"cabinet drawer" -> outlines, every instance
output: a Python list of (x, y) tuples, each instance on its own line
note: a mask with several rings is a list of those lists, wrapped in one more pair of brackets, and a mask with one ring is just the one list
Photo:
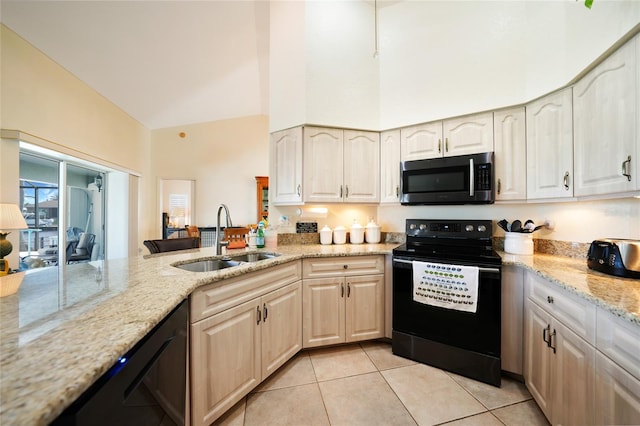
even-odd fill
[(339, 277), (346, 276), (376, 274), (380, 274), (384, 273), (384, 256), (380, 255), (372, 256), (327, 257), (323, 258), (303, 259), (303, 278)]
[(525, 279), (525, 289), (527, 297), (536, 303), (543, 309), (561, 322), (571, 330), (591, 344), (595, 346), (595, 324), (596, 320), (595, 307), (591, 302), (574, 295), (541, 277), (531, 272), (527, 272)]
[(626, 370), (640, 381), (640, 327), (622, 318), (617, 317), (611, 313), (599, 308), (597, 309), (597, 320), (596, 345), (597, 349)]
[(198, 321), (265, 294), (278, 288), (301, 279), (301, 261), (294, 261), (257, 271), (211, 284), (197, 289), (192, 293), (190, 302), (191, 310), (191, 323)]

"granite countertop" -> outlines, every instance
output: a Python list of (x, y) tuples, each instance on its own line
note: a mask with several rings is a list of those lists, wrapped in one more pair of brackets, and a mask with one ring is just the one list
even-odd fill
[(577, 259), (548, 254), (540, 254), (524, 256), (501, 253), (503, 265), (514, 265), (522, 267), (539, 275), (569, 291), (592, 302), (597, 305), (635, 324), (640, 326), (640, 280), (616, 277), (592, 270), (587, 267), (586, 259)]
[[(213, 272), (195, 273), (175, 268), (171, 264), (214, 256), (211, 248), (196, 249), (179, 252), (28, 270), (18, 294), (0, 298), (0, 425), (47, 424), (55, 418), (177, 305), (198, 287), (257, 270), (307, 257), (345, 256), (375, 254), (391, 254), (398, 243), (387, 244), (335, 245), (283, 245), (263, 251), (274, 251), (282, 255), (271, 259)], [(584, 261), (550, 255), (516, 256), (500, 253), (504, 263), (525, 267), (640, 326), (640, 280), (621, 279), (588, 270)], [(244, 253), (243, 249), (229, 251), (230, 255)]]

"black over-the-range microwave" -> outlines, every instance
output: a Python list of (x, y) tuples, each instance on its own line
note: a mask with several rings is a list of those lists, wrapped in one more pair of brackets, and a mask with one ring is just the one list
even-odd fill
[(407, 161), (401, 162), (400, 168), (401, 176), (401, 195), (400, 202), (404, 205), (447, 205), (470, 204), (490, 204), (495, 201), (494, 178), (494, 152), (481, 153), (440, 158)]

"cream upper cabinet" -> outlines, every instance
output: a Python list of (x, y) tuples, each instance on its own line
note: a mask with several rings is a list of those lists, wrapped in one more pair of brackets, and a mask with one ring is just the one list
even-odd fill
[(575, 179), (574, 195), (580, 196), (632, 191), (640, 188), (638, 173), (638, 146), (640, 146), (640, 132), (638, 128), (638, 77), (639, 71), (635, 52), (640, 41), (637, 37), (621, 48), (581, 79), (573, 88), (575, 147), (574, 145)]
[(305, 188), (304, 197), (304, 202), (342, 202), (343, 194), (343, 131), (339, 129), (304, 127), (304, 184)]
[(573, 141), (572, 90), (568, 88), (541, 98), (531, 103), (526, 106), (527, 150), (527, 199), (561, 198), (573, 196)]
[(371, 132), (348, 130), (344, 130), (344, 186), (343, 201), (351, 203), (378, 203), (380, 198), (380, 136), (378, 132)]
[(304, 201), (310, 203), (339, 202), (368, 203), (377, 203), (379, 199), (379, 135), (375, 132), (366, 132), (314, 127), (304, 127)]
[(444, 151), (443, 156), (454, 156), (494, 151), (493, 113), (489, 112), (460, 117), (446, 120), (443, 121)]
[(382, 132), (380, 136), (380, 182), (381, 186), (380, 195), (380, 204), (395, 204), (399, 203), (401, 147), (400, 136), (400, 129)]
[(298, 127), (272, 133), (270, 147), (270, 196), (272, 204), (277, 205), (289, 205), (302, 204), (303, 199), (302, 194), (303, 174), (302, 176), (303, 154), (303, 132), (302, 127)]
[(417, 125), (400, 129), (401, 135), (401, 160), (406, 161), (442, 157), (443, 153), (443, 134), (442, 121), (435, 122)]
[(494, 112), (495, 179), (496, 191), (496, 200), (526, 200), (526, 188), (526, 136), (525, 113), (524, 107), (518, 107)]

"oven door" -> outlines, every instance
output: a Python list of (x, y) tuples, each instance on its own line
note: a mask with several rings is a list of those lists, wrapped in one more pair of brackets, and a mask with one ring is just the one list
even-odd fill
[[(393, 258), (393, 330), (447, 345), (500, 358), (501, 345), (501, 269), (499, 265), (480, 267), (478, 287), (477, 309), (475, 313), (450, 310), (413, 301), (413, 283), (412, 258)], [(427, 259), (422, 258), (414, 260), (456, 264), (464, 263), (448, 260)], [(465, 266), (479, 266), (467, 264)]]

